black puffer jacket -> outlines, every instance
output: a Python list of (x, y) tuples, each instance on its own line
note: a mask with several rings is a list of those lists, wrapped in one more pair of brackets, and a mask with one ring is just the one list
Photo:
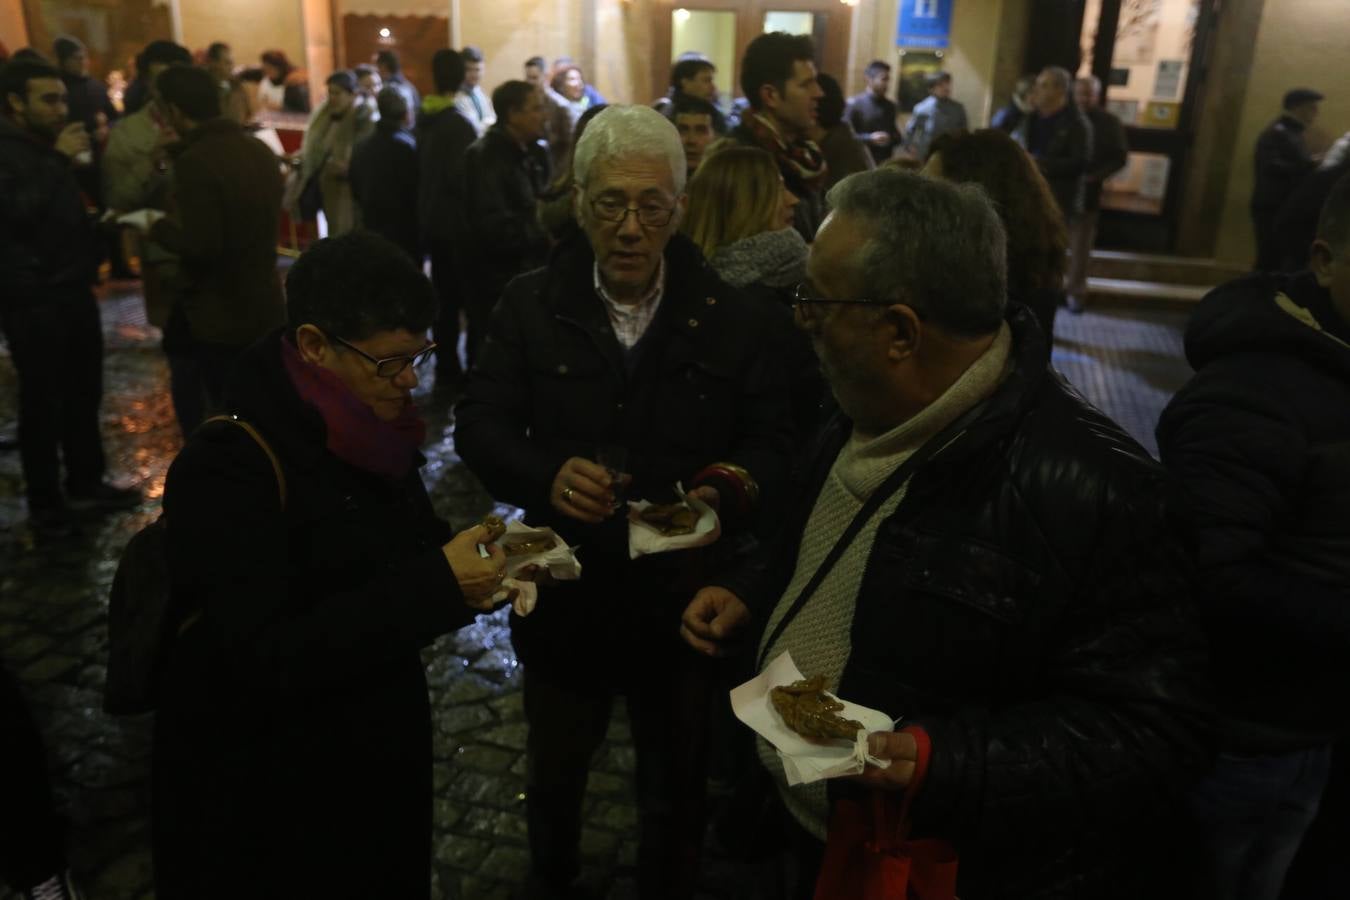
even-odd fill
[(1248, 277), (1213, 291), (1197, 309), (1186, 334), (1187, 356), (1197, 373), (1167, 407), (1156, 430), (1163, 460), (1184, 487), (1195, 536), (1207, 618), (1212, 634), (1215, 679), (1225, 717), (1225, 743), (1236, 752), (1271, 753), (1326, 743), (1350, 726), (1350, 530), (1350, 325), (1335, 315), (1327, 291), (1307, 275)]
[[(605, 673), (623, 668), (616, 655), (644, 650), (633, 628), (676, 642), (679, 616), (690, 595), (677, 586), (704, 557), (687, 552), (628, 559), (628, 522), (620, 516), (594, 527), (558, 515), (548, 500), (553, 479), (568, 457), (594, 458), (600, 444), (626, 447), (631, 497), (668, 503), (677, 480), (691, 490), (694, 476), (711, 463), (728, 460), (744, 467), (760, 483), (762, 499), (781, 492), (790, 454), (791, 426), (781, 365), (768, 353), (754, 308), (715, 276), (693, 244), (677, 234), (666, 247), (666, 288), (657, 315), (637, 348), (626, 357), (593, 284), (594, 256), (582, 236), (556, 248), (548, 266), (512, 281), (495, 310), (492, 327), (456, 413), (456, 449), (495, 498), (524, 508), (529, 524), (552, 526), (581, 550), (583, 581), (542, 591), (538, 609), (527, 619), (513, 621), (518, 649), (528, 664), (553, 649), (558, 663), (574, 671), (592, 664)], [(603, 654), (577, 654), (577, 648), (601, 635), (625, 634)], [(717, 546), (729, 546), (730, 533)]]
[[(959, 896), (976, 900), (991, 898), (1128, 898), (1169, 896), (1159, 871), (1171, 867), (1169, 829), (1177, 817), (1181, 781), (1205, 765), (1207, 721), (1202, 691), (1203, 645), (1193, 616), (1190, 579), (1169, 521), (1163, 472), (1140, 447), (1048, 370), (1043, 338), (1024, 306), (1013, 311), (1015, 369), (969, 423), (931, 439), (941, 450), (917, 471), (899, 508), (879, 527), (859, 593), (839, 695), (924, 727), (932, 738), (931, 766), (914, 805), (915, 836), (951, 840), (960, 855)], [(852, 427), (838, 418), (825, 431), (816, 461), (799, 486), (800, 505), (775, 555), (724, 584), (757, 608), (757, 621), (764, 621), (793, 575), (798, 541), (825, 477)], [(838, 780), (829, 785), (835, 796), (852, 788)]]
[(464, 163), (466, 150), (478, 137), (473, 125), (451, 105), (447, 105), (442, 98), (426, 104), (433, 112), (424, 109), (418, 119), (415, 133), (419, 159), (419, 204), (418, 217), (424, 241), (456, 241), (465, 234), (464, 209), (465, 200)]
[(98, 261), (97, 232), (82, 200), (69, 158), (15, 126), (6, 116), (0, 116), (0, 304), (18, 304), (86, 295), (96, 278)]
[(438, 636), (473, 620), (440, 546), (451, 537), (449, 526), (435, 515), (417, 470), (395, 482), (345, 464), (325, 448), (325, 422), (295, 391), (281, 361), (279, 331), (245, 351), (228, 396), (229, 408), (257, 427), (279, 457), (289, 488), (284, 514), (279, 508), (277, 480), (264, 454), (239, 427), (211, 425), (192, 437), (170, 468), (164, 498), (175, 601), (182, 611), (202, 610), (202, 618), (177, 640), (162, 684), (154, 751), (157, 892), (162, 898), (234, 898), (246, 896), (427, 897), (430, 891), (432, 799), (432, 721), (420, 650)]

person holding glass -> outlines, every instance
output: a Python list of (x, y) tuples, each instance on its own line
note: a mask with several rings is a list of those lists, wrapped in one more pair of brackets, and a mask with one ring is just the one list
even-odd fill
[[(456, 449), (495, 498), (523, 507), (528, 524), (553, 528), (580, 551), (582, 580), (544, 588), (529, 618), (512, 617), (513, 642), (524, 669), (524, 707), (529, 728), (527, 814), (531, 855), (530, 897), (567, 896), (579, 871), (581, 811), (590, 759), (604, 738), (614, 697), (626, 698), (637, 754), (639, 820), (638, 887), (641, 897), (691, 897), (703, 833), (705, 727), (712, 696), (709, 663), (680, 644), (680, 613), (700, 574), (716, 571), (751, 531), (763, 498), (777, 491), (787, 471), (792, 431), (782, 366), (770, 353), (753, 306), (719, 279), (690, 240), (676, 233), (685, 207), (685, 159), (676, 127), (650, 107), (613, 106), (594, 118), (575, 148), (573, 204), (582, 232), (558, 245), (547, 267), (518, 278), (504, 291), (456, 416)], [(710, 547), (629, 559), (628, 520), (618, 496), (669, 503), (676, 483), (719, 510), (724, 534)]]
[(153, 749), (153, 839), (156, 895), (164, 900), (257, 897), (429, 897), (431, 888), (432, 766), (431, 718), (421, 650), (439, 636), (468, 624), (499, 595), (506, 560), (499, 549), (481, 555), (482, 526), (455, 534), (433, 509), (418, 471), (425, 427), (409, 397), (434, 346), (426, 336), (437, 309), (431, 285), (402, 250), (382, 237), (361, 231), (315, 244), (287, 273), (287, 322), (244, 352), (225, 406), (239, 421), (212, 421), (194, 433), (170, 468), (164, 493), (174, 637), (159, 685)]

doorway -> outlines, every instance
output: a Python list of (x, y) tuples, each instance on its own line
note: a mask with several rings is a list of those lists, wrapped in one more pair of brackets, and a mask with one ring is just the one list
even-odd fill
[(846, 75), (852, 8), (832, 0), (658, 0), (654, 16), (651, 73), (651, 96), (653, 100), (666, 94), (670, 86), (670, 64), (683, 52), (698, 52), (708, 56), (717, 68), (716, 81), (721, 104), (725, 106), (741, 94), (739, 63), (749, 42), (760, 34), (771, 31), (810, 35), (816, 46), (816, 63), (819, 70), (840, 77)]
[(1104, 105), (1123, 122), (1130, 150), (1127, 166), (1104, 184), (1098, 245), (1129, 250), (1167, 253), (1174, 252), (1197, 114), (1203, 96), (1204, 66), (1215, 17), (1215, 0), (1085, 0), (1079, 33), (1079, 57), (1068, 66), (1078, 77), (1094, 75), (1104, 84)]

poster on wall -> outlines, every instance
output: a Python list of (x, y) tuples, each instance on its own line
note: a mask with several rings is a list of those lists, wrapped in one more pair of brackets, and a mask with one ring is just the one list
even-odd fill
[(900, 0), (898, 14), (895, 46), (904, 48), (946, 49), (949, 45), (952, 10), (955, 0)]
[(1178, 98), (1181, 87), (1184, 64), (1183, 60), (1160, 60), (1157, 65), (1157, 71), (1153, 93), (1155, 98), (1161, 100), (1174, 100)]
[(898, 104), (902, 112), (910, 112), (917, 103), (929, 96), (927, 78), (942, 70), (944, 51), (905, 50), (899, 50)]

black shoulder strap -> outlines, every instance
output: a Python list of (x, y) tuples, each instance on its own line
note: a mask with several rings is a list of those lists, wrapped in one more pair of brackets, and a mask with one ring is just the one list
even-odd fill
[(985, 406), (982, 402), (927, 442), (900, 465), (868, 498), (781, 619), (770, 634), (757, 658), (757, 671), (762, 669), (769, 651), (789, 624), (799, 613), (864, 526), (887, 501), (905, 484), (918, 468), (951, 443), (979, 416)]
[(279, 459), (269, 444), (257, 429), (245, 420), (233, 415), (220, 415), (209, 418), (202, 423), (203, 426), (216, 422), (228, 422), (244, 430), (263, 452), (269, 460), (277, 482), (280, 506), (281, 510), (285, 511), (287, 503), (287, 483)]

